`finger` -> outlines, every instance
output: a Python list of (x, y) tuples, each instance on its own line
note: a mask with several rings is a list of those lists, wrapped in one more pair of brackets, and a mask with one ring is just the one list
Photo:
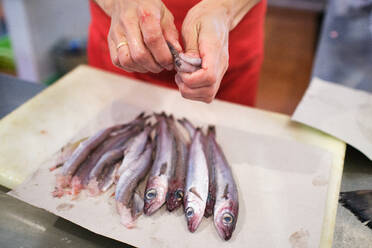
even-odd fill
[[(162, 71), (162, 67), (156, 63), (154, 59), (148, 49), (146, 48), (142, 38), (142, 36), (138, 22), (138, 20), (128, 20), (126, 17), (122, 22), (124, 29), (124, 33), (128, 43), (130, 54), (132, 58), (135, 63), (154, 73), (158, 73)], [(137, 17), (133, 17), (133, 18), (137, 19)]]
[(207, 87), (211, 86), (216, 83), (217, 79), (216, 78), (216, 74), (212, 72), (214, 71), (203, 69), (203, 68), (191, 73), (180, 72), (178, 73), (183, 83), (192, 89), (195, 89), (203, 87)]
[(122, 45), (124, 46), (120, 46), (118, 50), (118, 56), (120, 64), (124, 70), (129, 71), (136, 71), (142, 73), (147, 73), (148, 71), (144, 68), (143, 67), (136, 64), (131, 57), (128, 45)]
[(193, 73), (180, 73), (180, 76), (183, 82), (190, 88), (196, 89), (197, 88), (210, 86), (215, 84), (219, 84), (228, 67), (228, 46), (226, 38), (220, 34), (215, 34), (214, 29), (207, 26), (200, 30), (198, 42), (199, 42), (199, 49), (202, 60), (202, 69), (198, 70)]
[(163, 19), (162, 17), (161, 22), (162, 32), (164, 36), (166, 41), (170, 42), (173, 46), (178, 52), (182, 52), (182, 48), (179, 42), (179, 36), (178, 31), (174, 23), (174, 18), (170, 11), (164, 6), (165, 9)]
[(179, 76), (176, 75), (176, 76), (175, 80), (178, 86), (182, 96), (185, 98), (190, 99), (203, 101), (209, 103), (214, 99), (215, 95), (215, 89), (213, 86), (209, 87), (205, 87), (196, 89), (192, 89), (186, 86), (182, 81)]
[(192, 56), (199, 57), (199, 49), (198, 38), (198, 34), (200, 27), (200, 25), (193, 24), (186, 22), (184, 22), (182, 26), (182, 36), (185, 48), (185, 52), (186, 54), (190, 54)]
[(110, 32), (108, 37), (110, 50), (110, 54), (112, 54), (111, 58), (113, 59), (113, 63), (117, 66), (129, 72), (133, 72), (134, 71), (144, 73), (149, 72), (145, 68), (140, 65), (136, 64), (131, 57), (130, 54), (128, 45), (123, 45), (118, 48), (118, 46), (121, 42), (125, 42), (126, 41), (123, 30), (119, 27), (121, 26), (117, 26), (115, 27), (111, 27)]
[(162, 30), (160, 24), (160, 15), (156, 16), (146, 11), (140, 9), (138, 13), (140, 17), (140, 26), (142, 33), (143, 39), (146, 46), (150, 51), (158, 64), (168, 70), (173, 70), (173, 59), (170, 51), (162, 33)]
[(108, 39), (108, 44), (110, 55), (110, 57), (112, 61), (113, 65), (118, 66), (116, 67), (120, 67), (120, 63), (117, 55), (117, 51), (116, 46), (114, 42), (111, 38), (109, 34)]

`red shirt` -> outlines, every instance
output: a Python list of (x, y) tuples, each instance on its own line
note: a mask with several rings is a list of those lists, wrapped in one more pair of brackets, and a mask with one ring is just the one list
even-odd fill
[[(266, 0), (260, 0), (262, 1), (252, 8), (236, 27), (230, 32), (229, 43), (229, 67), (222, 81), (216, 97), (220, 99), (251, 106), (254, 105), (261, 66), (263, 58), (263, 42), (264, 34), (263, 29), (266, 6)], [(91, 21), (89, 29), (88, 52), (88, 60), (90, 65), (96, 67), (123, 75), (159, 85), (173, 88), (177, 88), (174, 78), (175, 72), (170, 72), (165, 70), (158, 74), (150, 73), (128, 73), (114, 66), (111, 61), (107, 41), (107, 37), (110, 26), (110, 19), (98, 5), (90, 0)], [(183, 1), (175, 0), (163, 0), (163, 2), (171, 12), (175, 18), (175, 24), (178, 30), (181, 30), (182, 23), (189, 9), (200, 1), (194, 0)]]

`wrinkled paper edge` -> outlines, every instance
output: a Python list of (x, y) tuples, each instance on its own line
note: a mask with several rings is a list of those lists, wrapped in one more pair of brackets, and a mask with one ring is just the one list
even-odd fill
[(311, 82), (310, 85), (291, 119), (318, 129), (342, 140), (360, 151), (372, 161), (372, 94), (364, 91), (349, 88), (314, 77)]

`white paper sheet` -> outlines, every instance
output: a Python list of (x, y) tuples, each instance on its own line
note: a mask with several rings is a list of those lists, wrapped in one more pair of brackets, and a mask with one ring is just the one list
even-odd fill
[[(137, 223), (137, 228), (129, 230), (120, 224), (113, 200), (110, 196), (111, 192), (95, 198), (91, 198), (82, 193), (78, 200), (71, 200), (66, 196), (60, 199), (51, 196), (55, 183), (54, 173), (49, 172), (48, 168), (53, 165), (53, 158), (46, 162), (27, 180), (9, 194), (13, 196), (36, 206), (47, 210), (99, 234), (139, 247), (263, 247), (287, 247), (302, 248), (319, 246), (327, 193), (329, 174), (332, 163), (332, 155), (325, 150), (293, 140), (266, 135), (247, 132), (229, 127), (217, 125), (217, 139), (222, 146), (231, 165), (239, 188), (240, 210), (236, 229), (231, 240), (227, 242), (221, 240), (217, 234), (211, 219), (204, 219), (198, 230), (193, 234), (188, 232), (184, 216), (181, 209), (174, 213), (168, 213), (163, 208), (152, 217), (141, 216)], [(102, 127), (123, 121), (128, 121), (142, 110), (131, 105), (123, 107), (114, 103), (89, 122), (91, 124), (78, 132), (74, 140), (90, 135)]]
[(328, 133), (346, 142), (362, 152), (370, 159), (372, 159), (372, 94), (367, 92), (346, 87), (319, 79), (314, 77), (305, 95), (296, 110), (292, 118), (294, 120), (316, 128)]

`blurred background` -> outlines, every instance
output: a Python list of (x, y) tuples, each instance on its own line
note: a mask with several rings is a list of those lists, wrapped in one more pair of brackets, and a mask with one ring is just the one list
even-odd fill
[[(50, 84), (78, 65), (86, 62), (86, 47), (87, 33), (90, 19), (88, 0), (0, 0), (0, 72), (15, 75), (22, 79), (37, 83)], [(257, 107), (288, 114), (292, 114), (305, 91), (310, 80), (313, 61), (319, 35), (322, 19), (326, 4), (326, 0), (269, 0), (266, 22), (265, 55), (258, 95)]]

